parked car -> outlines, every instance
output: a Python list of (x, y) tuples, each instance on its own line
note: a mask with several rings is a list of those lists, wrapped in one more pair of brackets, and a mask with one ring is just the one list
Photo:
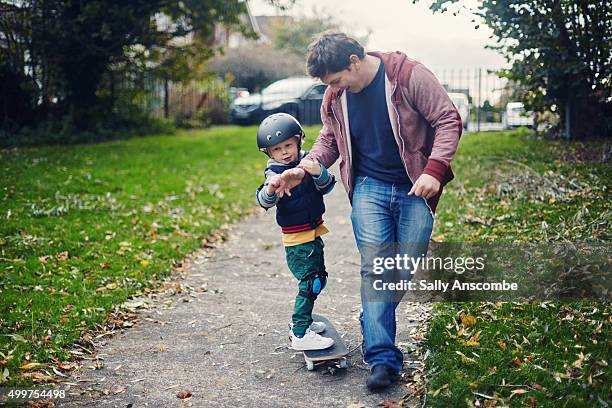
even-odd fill
[(464, 130), (467, 130), (468, 124), (470, 107), (469, 100), (466, 94), (462, 93), (454, 93), (450, 92), (448, 94), (455, 106), (459, 112), (462, 122)]
[(304, 125), (310, 125), (320, 123), (320, 108), (325, 90), (327, 86), (319, 81), (306, 76), (286, 78), (275, 82), (265, 88), (261, 92), (242, 97), (237, 97), (230, 106), (230, 121), (239, 125), (257, 124), (267, 116), (274, 113), (282, 112), (291, 114), (295, 117)]
[(229, 90), (229, 97), (230, 103), (234, 101), (237, 97), (242, 97), (249, 96), (250, 94), (248, 90), (249, 89), (244, 88), (234, 87), (230, 87)]
[(506, 107), (505, 117), (506, 129), (514, 128), (524, 126), (532, 128), (534, 125), (534, 116), (535, 116), (533, 112), (526, 112), (524, 106), (523, 102), (509, 102)]

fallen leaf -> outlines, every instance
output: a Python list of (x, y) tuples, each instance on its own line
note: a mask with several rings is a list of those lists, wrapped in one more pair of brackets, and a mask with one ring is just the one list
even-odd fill
[(462, 314), (459, 316), (460, 320), (461, 324), (462, 324), (467, 327), (474, 326), (477, 322), (476, 318), (472, 316), (463, 314)]
[(67, 260), (69, 255), (67, 251), (64, 251), (56, 255), (56, 259), (61, 260)]
[(435, 397), (444, 389), (448, 388), (449, 384), (446, 384), (444, 385), (438, 389), (434, 391), (432, 395)]
[(468, 347), (472, 347), (479, 346), (480, 344), (479, 342), (472, 339), (468, 340), (458, 339), (458, 342), (463, 345)]
[(20, 369), (25, 370), (29, 370), (37, 367), (44, 366), (44, 364), (35, 362), (30, 363), (26, 364), (25, 364), (19, 367)]
[(63, 363), (58, 363), (56, 366), (60, 369), (66, 371), (71, 371), (79, 367), (79, 365), (75, 363), (65, 362), (61, 362)]
[(583, 353), (582, 352), (578, 354), (578, 358), (577, 360), (573, 362), (572, 366), (579, 369), (582, 369), (585, 357)]
[(510, 399), (514, 396), (528, 393), (528, 390), (524, 389), (516, 389), (511, 391), (511, 394), (509, 398)]
[(181, 391), (176, 394), (176, 396), (180, 399), (186, 399), (191, 397), (192, 395), (192, 393), (188, 391)]
[(52, 376), (46, 375), (40, 372), (34, 372), (29, 374), (29, 378), (30, 377), (40, 382), (59, 382), (56, 378)]

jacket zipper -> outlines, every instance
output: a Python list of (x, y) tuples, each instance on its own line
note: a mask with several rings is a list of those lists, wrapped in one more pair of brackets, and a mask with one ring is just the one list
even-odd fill
[[(349, 187), (349, 191), (352, 191), (351, 164), (352, 166), (351, 161), (350, 153), (348, 150), (348, 143), (346, 143), (347, 149), (348, 164), (347, 169), (348, 174), (347, 175), (347, 179)], [(330, 105), (334, 118), (337, 122), (341, 133), (343, 132), (343, 127), (341, 123), (337, 117), (336, 113), (333, 107), (333, 101)], [(351, 137), (349, 135), (345, 135), (345, 138)]]
[(403, 138), (401, 136), (401, 124), (400, 119), (399, 112), (393, 102), (393, 96), (395, 92), (397, 87), (397, 83), (395, 82), (392, 89), (391, 94), (391, 104), (396, 114), (398, 137), (401, 143), (401, 147), (402, 151), (400, 153), (400, 157), (404, 165), (407, 175), (413, 185), (414, 183), (409, 173), (408, 168), (404, 159), (404, 155), (405, 149)]
[[(408, 168), (404, 159), (404, 154), (403, 154), (405, 150), (404, 141), (401, 135), (401, 125), (399, 112), (393, 102), (393, 96), (397, 87), (397, 82), (395, 82), (392, 89), (391, 96), (391, 103), (396, 114), (397, 120), (397, 125), (398, 137), (401, 143), (401, 147), (402, 151), (400, 152), (400, 156), (405, 168), (408, 177), (414, 186), (414, 182), (412, 179), (408, 170)], [(423, 197), (421, 197), (425, 203), (433, 219), (435, 219), (434, 214), (426, 199)], [(333, 112), (333, 107), (332, 110)]]

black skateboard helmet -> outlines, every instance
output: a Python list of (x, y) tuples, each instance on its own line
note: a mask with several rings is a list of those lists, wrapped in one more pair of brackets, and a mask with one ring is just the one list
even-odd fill
[(299, 139), (298, 144), (298, 152), (300, 151), (302, 142), (305, 137), (305, 134), (299, 122), (292, 116), (286, 113), (275, 113), (265, 118), (260, 125), (258, 129), (257, 142), (259, 150), (266, 153), (269, 157), (268, 148), (284, 141), (292, 137), (296, 137)]

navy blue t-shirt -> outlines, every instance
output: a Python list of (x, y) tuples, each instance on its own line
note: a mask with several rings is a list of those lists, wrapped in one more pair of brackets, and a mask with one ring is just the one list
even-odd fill
[(381, 60), (378, 71), (370, 84), (358, 93), (347, 92), (347, 99), (349, 123), (355, 176), (368, 176), (391, 183), (411, 184), (400, 156), (398, 146), (394, 136), (387, 108), (385, 93), (385, 77), (384, 66)]

